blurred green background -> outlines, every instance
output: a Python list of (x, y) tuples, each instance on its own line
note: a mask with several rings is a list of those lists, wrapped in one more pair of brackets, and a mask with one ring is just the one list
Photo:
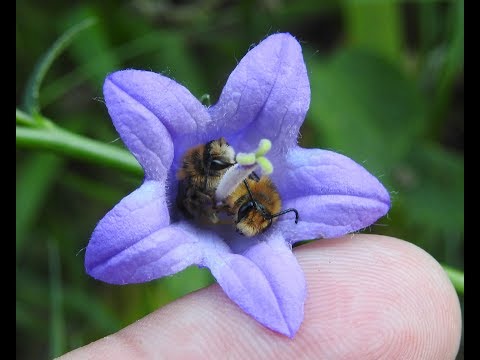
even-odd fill
[[(32, 112), (29, 80), (42, 56), (63, 33), (85, 19), (96, 18), (96, 23), (77, 33), (48, 67), (39, 90), (40, 113), (62, 127), (112, 146), (123, 147), (113, 127), (102, 99), (102, 83), (108, 73), (125, 68), (147, 69), (165, 74), (183, 84), (198, 98), (207, 92), (215, 102), (229, 74), (251, 45), (276, 32), (290, 32), (301, 41), (309, 73), (312, 93), (311, 106), (301, 132), (300, 145), (325, 148), (348, 155), (381, 179), (392, 194), (392, 208), (389, 215), (365, 231), (403, 238), (423, 248), (444, 265), (463, 271), (464, 231), (464, 1), (278, 1), (164, 1), (135, 0), (94, 2), (16, 1), (16, 106), (27, 114)], [(17, 359), (50, 358), (109, 334), (185, 294), (208, 285), (213, 281), (208, 271), (191, 268), (172, 277), (138, 285), (114, 286), (95, 281), (84, 273), (84, 249), (98, 220), (123, 197), (140, 185), (141, 175), (73, 158), (60, 151), (48, 151), (17, 139), (16, 167), (16, 311)], [(29, 121), (19, 122), (17, 112), (17, 126), (35, 128)], [(457, 358), (463, 359), (463, 345)], [(459, 296), (463, 306), (463, 289)]]

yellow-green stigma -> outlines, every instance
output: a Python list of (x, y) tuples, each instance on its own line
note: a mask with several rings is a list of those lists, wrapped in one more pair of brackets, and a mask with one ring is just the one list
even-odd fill
[(261, 139), (259, 143), (259, 145), (255, 153), (256, 156), (259, 157), (263, 156), (271, 149), (272, 145), (271, 141), (267, 139)]
[(236, 160), (238, 164), (246, 166), (250, 165), (254, 165), (256, 163), (259, 165), (265, 175), (270, 175), (273, 171), (273, 165), (264, 155), (271, 150), (272, 144), (269, 139), (261, 139), (258, 147), (256, 151), (251, 153), (237, 153)]
[(266, 175), (270, 175), (273, 171), (273, 165), (266, 157), (262, 156), (261, 156), (257, 158), (257, 164), (261, 167), (262, 171), (262, 173)]
[(255, 153), (238, 153), (236, 156), (236, 161), (238, 164), (246, 166), (255, 164), (256, 160), (256, 158)]

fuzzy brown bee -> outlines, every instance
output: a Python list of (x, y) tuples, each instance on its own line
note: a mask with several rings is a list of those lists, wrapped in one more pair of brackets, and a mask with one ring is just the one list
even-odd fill
[(259, 178), (253, 173), (250, 177), (244, 180), (225, 201), (228, 213), (233, 215), (237, 232), (249, 237), (262, 233), (270, 227), (277, 217), (286, 213), (291, 212), (295, 212), (295, 223), (298, 223), (298, 210), (291, 208), (281, 211), (281, 199), (277, 189), (271, 179), (266, 176)]
[(217, 212), (214, 208), (214, 193), (222, 177), (229, 167), (235, 164), (235, 153), (233, 149), (222, 136), (221, 138), (190, 148), (185, 154), (182, 159), (181, 167), (177, 172), (177, 179), (179, 182), (179, 187), (177, 197), (177, 205), (184, 213), (187, 217), (211, 223), (218, 223)]

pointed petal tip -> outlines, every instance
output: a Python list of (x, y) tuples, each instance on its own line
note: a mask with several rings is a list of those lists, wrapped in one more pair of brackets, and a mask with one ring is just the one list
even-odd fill
[(92, 250), (92, 246), (89, 245), (85, 254), (84, 265), (85, 271), (89, 276), (98, 281), (114, 285), (121, 285), (125, 282), (120, 282), (110, 275), (108, 273), (98, 262), (98, 258), (97, 258), (95, 249)]
[(300, 127), (304, 121), (310, 102), (310, 85), (307, 71), (300, 44), (290, 33), (277, 33), (269, 36), (250, 49), (230, 75), (228, 80), (217, 103), (208, 109), (212, 118), (217, 124), (220, 132), (229, 136), (229, 141), (238, 152), (248, 152), (252, 144), (258, 143), (260, 139), (267, 138), (272, 141), (274, 152), (284, 152), (296, 144)]
[(203, 239), (198, 238), (195, 231), (188, 224), (180, 222), (173, 225), (169, 225), (136, 239), (130, 243), (123, 242), (123, 247), (116, 252), (106, 257), (97, 241), (87, 248), (85, 259), (85, 270), (91, 277), (107, 283), (120, 285), (146, 282), (176, 273), (191, 265), (200, 263), (202, 258), (202, 246), (197, 243)]
[(295, 336), (298, 330), (299, 329), (294, 330), (290, 330), (290, 332), (283, 335), (286, 335), (288, 338), (293, 339), (294, 339)]
[(275, 33), (270, 35), (265, 38), (265, 40), (270, 39), (270, 40), (291, 41), (298, 42), (298, 41), (291, 33), (287, 32), (278, 32), (280, 33)]
[(286, 333), (285, 331), (281, 333), (291, 339), (293, 339), (296, 335), (300, 327), (302, 322), (303, 322), (303, 317), (298, 323), (294, 324), (288, 324)]
[(287, 323), (288, 319), (282, 317), (270, 322), (265, 322), (264, 320), (258, 319), (254, 316), (251, 316), (256, 320), (263, 326), (277, 333), (287, 337), (293, 339), (297, 333), (303, 320), (303, 318), (295, 324), (291, 324)]
[(298, 330), (304, 318), (304, 304), (306, 293), (306, 287), (304, 275), (289, 246), (281, 236), (275, 236), (271, 235), (259, 243), (254, 243), (240, 255), (227, 252), (220, 253), (216, 251), (207, 254), (207, 265), (229, 298), (236, 303), (239, 307), (265, 327), (282, 335), (293, 338)]
[(377, 196), (378, 196), (377, 200), (384, 205), (384, 209), (381, 213), (380, 217), (386, 215), (391, 208), (391, 197), (389, 192), (385, 186), (381, 183), (379, 179), (377, 179), (378, 183), (378, 189)]
[[(113, 86), (119, 87), (126, 91), (130, 86), (137, 87), (143, 84), (150, 86), (149, 82), (154, 83), (160, 86), (165, 86), (171, 82), (173, 82), (173, 80), (158, 73), (151, 71), (146, 70), (130, 69), (124, 69), (115, 71), (108, 74), (105, 78), (103, 87), (103, 91), (107, 90)], [(127, 93), (131, 93), (128, 90)], [(147, 94), (147, 91), (144, 92)]]
[(295, 337), (296, 333), (296, 331), (292, 330), (287, 327), (278, 328), (270, 327), (269, 326), (270, 330), (271, 330), (281, 335), (288, 337), (289, 339), (293, 339)]
[(384, 203), (386, 207), (385, 215), (391, 208), (391, 199), (389, 194), (387, 190), (385, 188), (385, 193), (386, 193), (384, 198)]
[(142, 70), (125, 69), (121, 70), (120, 70), (109, 73), (105, 78), (103, 87), (104, 89), (114, 84), (122, 77), (126, 75), (128, 75), (134, 72), (138, 72)]
[(297, 208), (300, 216), (299, 224), (293, 228), (288, 218), (277, 220), (289, 241), (294, 242), (307, 239), (320, 238), (331, 238), (340, 236), (363, 229), (373, 224), (388, 213), (391, 207), (391, 198), (390, 193), (380, 180), (357, 162), (341, 154), (327, 150), (315, 149), (304, 149), (299, 147), (288, 152), (286, 164), (276, 165), (276, 171), (273, 176), (282, 198), (284, 208)]
[(296, 324), (290, 324), (286, 323), (286, 319), (282, 319), (277, 322), (279, 323), (271, 324), (262, 324), (271, 330), (282, 335), (292, 339), (295, 337), (301, 325), (303, 319), (301, 320)]
[[(287, 32), (282, 33), (277, 33), (270, 35), (258, 44), (260, 46), (265, 45), (263, 46), (268, 46), (268, 44), (276, 43), (280, 43), (285, 47), (290, 49), (291, 54), (301, 54), (302, 50), (301, 46), (298, 40), (291, 34)], [(303, 57), (302, 60), (303, 62)]]
[(135, 76), (144, 76), (150, 74), (156, 77), (161, 75), (149, 71), (132, 69), (123, 69), (121, 70), (115, 71), (108, 74), (105, 78), (103, 86), (103, 90), (104, 92), (113, 86), (118, 87), (120, 84), (123, 89), (123, 85), (127, 85), (135, 80)]

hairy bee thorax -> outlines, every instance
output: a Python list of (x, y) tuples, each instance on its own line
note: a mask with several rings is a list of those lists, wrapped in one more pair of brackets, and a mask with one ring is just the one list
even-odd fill
[(182, 181), (186, 181), (188, 185), (199, 189), (203, 189), (203, 192), (213, 195), (220, 180), (230, 165), (233, 165), (235, 156), (233, 148), (232, 149), (223, 137), (219, 139), (211, 141), (205, 144), (198, 145), (188, 150), (185, 154), (182, 160), (181, 167), (177, 173), (177, 180)]
[(177, 198), (177, 205), (188, 218), (214, 223), (218, 222), (217, 212), (213, 205), (215, 205), (214, 198), (215, 191), (222, 177), (229, 167), (233, 165), (235, 160), (235, 155), (233, 150), (223, 137), (219, 139), (211, 141), (205, 144), (201, 144), (187, 150), (182, 159), (177, 175), (179, 182)]

